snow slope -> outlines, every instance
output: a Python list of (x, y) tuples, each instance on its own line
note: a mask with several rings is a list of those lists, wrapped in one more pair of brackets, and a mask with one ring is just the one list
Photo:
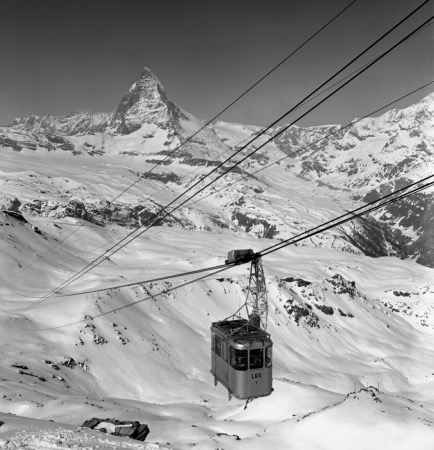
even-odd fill
[[(249, 269), (245, 264), (195, 280), (194, 275), (174, 275), (223, 264), (228, 251), (239, 248), (262, 250), (363, 204), (362, 196), (397, 180), (377, 154), (379, 180), (374, 182), (366, 166), (348, 164), (358, 151), (367, 158), (374, 145), (392, 149), (386, 158), (416, 151), (418, 137), (400, 129), (410, 120), (428, 138), (432, 133), (431, 97), (403, 114), (395, 112), (365, 122), (332, 144), (313, 162), (307, 155), (288, 159), (289, 147), (301, 148), (332, 130), (340, 132), (339, 126), (294, 129), (284, 139), (271, 142), (237, 170), (229, 172), (167, 219), (60, 291), (59, 286), (185, 190), (199, 191), (193, 184), (224, 160), (225, 154), (260, 129), (221, 122), (200, 132), (187, 147), (170, 153), (185, 136), (199, 130), (202, 122), (172, 104), (151, 72), (146, 72), (124, 97), (115, 122), (109, 120), (100, 131), (70, 125), (90, 123), (77, 118), (23, 121), (1, 130), (0, 181), (0, 448), (116, 448), (335, 449), (432, 449), (434, 414), (434, 270), (400, 254), (383, 232), (399, 214), (333, 230), (263, 257), (269, 297), (269, 328), (274, 344), (274, 392), (268, 397), (249, 401), (229, 400), (222, 385), (215, 386), (210, 371), (210, 323), (231, 316), (245, 300)], [(80, 429), (82, 423), (93, 417), (137, 420), (150, 426), (147, 444)], [(430, 198), (424, 200), (424, 221), (400, 224), (413, 241), (429, 235)], [(404, 169), (407, 177), (422, 173), (429, 163), (432, 140), (424, 137), (428, 151)], [(362, 238), (373, 241), (376, 236), (387, 250), (368, 256), (371, 247), (361, 245)], [(55, 122), (72, 131), (63, 135), (51, 135)], [(159, 161), (165, 161), (151, 173), (146, 173)], [(380, 221), (388, 225), (378, 231)]]
[[(432, 269), (392, 258), (376, 260), (328, 249), (297, 248), (285, 250), (264, 260), (270, 299), (269, 329), (274, 341), (274, 393), (269, 397), (247, 403), (235, 400), (229, 403), (225, 389), (219, 385), (215, 388), (209, 370), (209, 328), (212, 321), (230, 315), (242, 301), (246, 281), (246, 267), (242, 266), (157, 297), (161, 290), (181, 285), (186, 279), (67, 297), (52, 297), (24, 313), (19, 310), (32, 303), (30, 291), (37, 295), (67, 278), (62, 268), (65, 255), (59, 250), (26, 269), (23, 263), (32, 261), (53, 245), (67, 224), (62, 222), (62, 229), (37, 221), (42, 236), (14, 218), (3, 216), (2, 221), (2, 273), (9, 280), (23, 264), (26, 282), (2, 287), (2, 388), (1, 411), (42, 420), (50, 419), (78, 427), (86, 419), (99, 416), (141, 421), (150, 425), (150, 442), (169, 444), (169, 448), (187, 448), (194, 444), (200, 448), (304, 448), (321, 445), (325, 448), (346, 448), (355, 436), (360, 449), (381, 441), (383, 448), (407, 448), (412, 435), (417, 436), (421, 448), (428, 448), (432, 441), (434, 336), (431, 327), (414, 326), (373, 297), (402, 282), (402, 274), (412, 270), (414, 286), (428, 284), (432, 278)], [(217, 264), (224, 259), (226, 249), (265, 244), (250, 236), (236, 236), (229, 232), (196, 232), (165, 229), (153, 231), (140, 242), (134, 241), (128, 252), (113, 257), (66, 291), (85, 290), (139, 279), (144, 280)], [(69, 252), (78, 254), (94, 247), (95, 240), (82, 239), (69, 246)], [(113, 313), (106, 312), (147, 297), (149, 293), (156, 297)], [(389, 438), (401, 435), (403, 419), (412, 431), (406, 439)], [(67, 263), (78, 269), (84, 263), (77, 257)], [(309, 309), (311, 316), (298, 315), (296, 306)], [(373, 421), (372, 410), (378, 422), (374, 436), (370, 431)], [(121, 234), (118, 228), (107, 234), (105, 240)], [(313, 428), (324, 431), (316, 435), (309, 432), (311, 420)], [(13, 258), (3, 256), (14, 247)], [(84, 223), (82, 231), (93, 231)]]

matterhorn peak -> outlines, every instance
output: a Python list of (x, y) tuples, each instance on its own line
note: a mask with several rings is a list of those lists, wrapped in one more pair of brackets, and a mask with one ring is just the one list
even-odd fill
[(144, 66), (140, 75), (140, 79), (147, 78), (149, 78), (150, 77), (158, 80), (154, 73), (151, 70), (151, 69), (146, 66)]
[(129, 134), (139, 129), (145, 124), (154, 124), (161, 128), (168, 128), (177, 129), (179, 125), (179, 118), (182, 114), (181, 110), (174, 104), (168, 100), (166, 92), (161, 83), (149, 68), (145, 66), (141, 72), (138, 80), (132, 84), (127, 94), (123, 96), (114, 114), (110, 127), (114, 133)]
[(141, 92), (145, 93), (151, 89), (156, 88), (162, 93), (166, 96), (165, 91), (161, 83), (154, 73), (147, 67), (145, 66), (142, 70), (140, 74), (139, 78), (130, 88), (129, 92), (134, 91)]

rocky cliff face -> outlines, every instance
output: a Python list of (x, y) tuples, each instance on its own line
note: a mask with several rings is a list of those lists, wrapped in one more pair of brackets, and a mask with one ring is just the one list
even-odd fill
[(153, 124), (160, 128), (175, 131), (180, 128), (179, 118), (186, 118), (178, 106), (177, 106), (169, 100), (163, 87), (155, 75), (146, 66), (142, 72), (138, 81), (131, 86), (128, 93), (123, 96), (110, 122), (109, 131), (113, 133), (129, 134), (139, 129), (145, 124)]

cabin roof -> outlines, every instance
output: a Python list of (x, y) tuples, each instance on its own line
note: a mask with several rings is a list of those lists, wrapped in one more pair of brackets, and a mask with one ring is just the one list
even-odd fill
[(247, 320), (243, 319), (237, 319), (235, 320), (226, 320), (212, 323), (212, 329), (218, 330), (228, 338), (232, 340), (250, 339), (257, 339), (259, 340), (270, 339), (270, 335), (266, 331), (256, 327), (250, 324)]

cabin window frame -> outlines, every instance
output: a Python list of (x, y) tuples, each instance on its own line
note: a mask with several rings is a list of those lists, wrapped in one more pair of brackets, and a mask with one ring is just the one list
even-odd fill
[(226, 340), (222, 340), (222, 357), (224, 361), (229, 362), (229, 345), (227, 341)]
[(272, 353), (272, 348), (273, 348), (270, 344), (270, 346), (265, 347), (265, 367), (267, 368), (271, 368), (272, 366), (272, 358), (273, 360)]
[(215, 335), (215, 352), (217, 356), (221, 357), (222, 353), (222, 340), (221, 336), (217, 335)]

